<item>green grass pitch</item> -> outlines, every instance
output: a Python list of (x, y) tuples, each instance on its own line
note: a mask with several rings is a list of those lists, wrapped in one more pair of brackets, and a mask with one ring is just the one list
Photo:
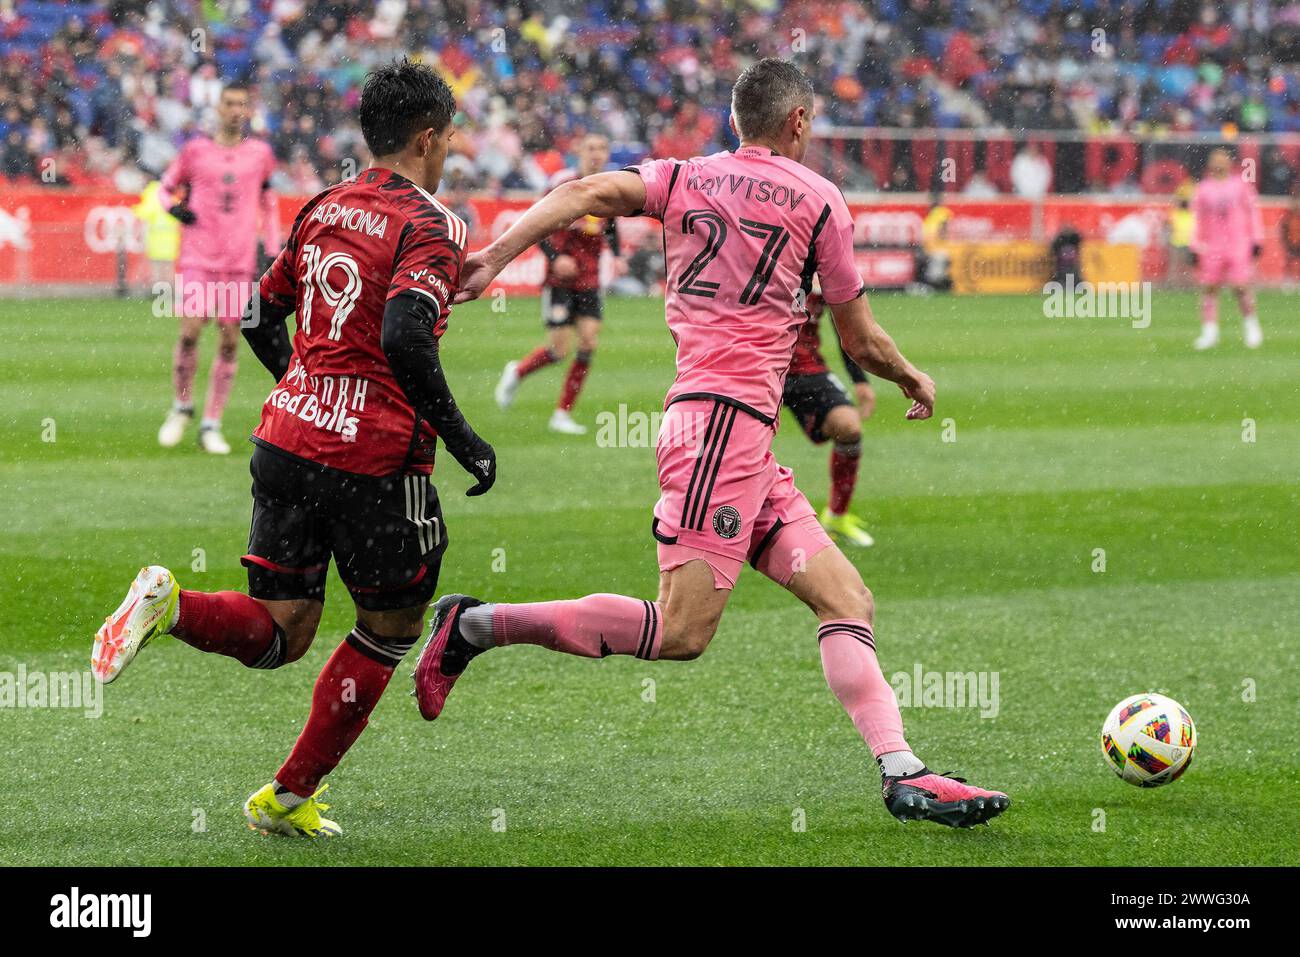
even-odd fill
[[(905, 400), (886, 383), (868, 430), (857, 504), (879, 545), (852, 555), (876, 595), (878, 640), (885, 672), (997, 672), (1000, 698), (996, 718), (969, 708), (906, 708), (909, 739), (928, 764), (1010, 792), (1014, 807), (991, 827), (965, 832), (895, 821), (883, 810), (871, 757), (823, 683), (810, 613), (774, 585), (746, 570), (709, 653), (695, 663), (573, 659), (530, 647), (495, 651), (476, 662), (436, 725), (419, 720), (404, 666), (358, 744), (331, 779), (330, 797), (345, 837), (325, 845), (256, 836), (242, 825), (240, 802), (274, 773), (301, 726), (316, 672), (352, 622), (347, 594), (333, 577), (318, 643), (303, 661), (274, 673), (255, 672), (168, 640), (150, 648), (106, 694), (101, 718), (53, 708), (0, 708), (4, 758), (0, 864), (841, 864), (1297, 864), (1297, 833), (1300, 397), (1294, 298), (1262, 296), (1265, 348), (1247, 354), (1225, 301), (1225, 345), (1206, 355), (1190, 351), (1198, 311), (1191, 294), (1157, 293), (1148, 330), (1117, 319), (1047, 319), (1038, 298), (874, 298), (877, 317), (938, 384), (939, 408), (930, 423), (904, 422)], [(191, 589), (241, 588), (249, 508), (246, 436), (272, 383), (246, 351), (226, 425), (237, 454), (214, 461), (192, 445), (161, 451), (154, 436), (167, 405), (174, 326), (139, 301), (0, 302), (0, 621), (0, 672), (85, 670), (92, 634), (143, 562), (167, 563)], [(451, 539), (439, 589), (504, 600), (550, 599), (606, 590), (651, 597), (658, 582), (649, 520), (656, 489), (652, 449), (605, 447), (544, 429), (562, 374), (555, 367), (526, 382), (511, 413), (497, 411), (490, 394), (501, 365), (541, 339), (537, 300), (513, 299), (503, 315), (483, 303), (457, 308), (443, 346), (453, 384), (473, 424), (498, 447), (501, 480), (486, 498), (464, 499), (469, 480), (448, 458), (437, 472)], [(593, 425), (599, 413), (656, 412), (672, 375), (672, 350), (657, 300), (611, 300), (602, 344), (576, 416)], [(1176, 696), (1197, 721), (1201, 744), (1192, 769), (1176, 785), (1146, 792), (1121, 783), (1103, 763), (1096, 737), (1105, 714), (1122, 697), (1146, 689)], [(826, 450), (811, 447), (787, 417), (775, 446), (817, 506), (826, 500)], [(200, 391), (215, 339), (208, 332), (200, 367)]]

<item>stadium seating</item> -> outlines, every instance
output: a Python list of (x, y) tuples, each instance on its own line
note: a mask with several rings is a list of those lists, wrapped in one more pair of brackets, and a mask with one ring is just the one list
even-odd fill
[[(367, 65), (406, 52), (440, 62), (463, 102), (465, 132), (475, 144), (500, 148), (493, 132), (505, 125), (522, 141), (504, 165), (467, 161), (456, 170), (462, 181), (482, 188), (537, 187), (546, 177), (531, 157), (540, 149), (561, 149), (587, 128), (611, 132), (617, 156), (638, 158), (651, 150), (677, 104), (695, 100), (713, 121), (705, 147), (727, 147), (726, 90), (750, 55), (788, 55), (797, 30), (807, 47), (793, 51), (824, 91), (822, 123), (838, 127), (1041, 128), (1099, 131), (1300, 131), (1300, 18), (1284, 6), (1263, 11), (1264, 21), (1245, 19), (1238, 4), (1218, 4), (1214, 20), (1185, 0), (1090, 1), (1066, 6), (1050, 0), (1002, 0), (976, 4), (875, 0), (831, 5), (804, 0), (757, 0), (697, 8), (694, 3), (611, 0), (523, 7), (501, 0), (479, 4), (471, 24), (450, 22), (449, 5), (414, 0), (389, 5), (359, 0), (304, 4), (249, 0), (223, 6), (225, 21), (204, 19), (216, 6), (193, 0), (58, 3), (24, 1), (0, 27), (0, 102), (14, 105), (0, 112), (0, 176), (34, 182), (42, 156), (61, 154), (59, 183), (107, 183), (126, 169), (153, 174), (205, 118), (189, 111), (188, 77), (206, 63), (220, 78), (252, 78), (262, 86), (258, 122), (286, 164), (302, 153), (327, 183), (337, 176), (338, 156), (357, 146), (357, 130), (343, 121)], [(331, 133), (317, 138), (299, 129), (306, 103), (318, 112), (310, 126)], [(202, 50), (192, 50), (193, 30), (204, 29)], [(90, 157), (73, 154), (91, 138)]]

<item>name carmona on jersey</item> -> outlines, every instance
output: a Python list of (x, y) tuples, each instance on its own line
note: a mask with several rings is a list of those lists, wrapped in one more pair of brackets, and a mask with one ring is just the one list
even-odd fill
[(351, 442), (356, 440), (360, 416), (349, 413), (364, 413), (369, 382), (366, 378), (333, 375), (309, 376), (304, 366), (296, 361), (280, 384), (267, 398), (266, 406), (282, 410), (318, 428), (339, 434), (343, 441)]
[(383, 238), (387, 229), (389, 217), (384, 213), (376, 210), (344, 205), (336, 202), (321, 203), (310, 215), (311, 220), (330, 226), (335, 226), (354, 231), (362, 232), (369, 237)]
[(727, 174), (708, 176), (692, 173), (687, 176), (686, 189), (712, 196), (743, 195), (745, 199), (787, 208), (793, 213), (808, 195), (806, 191), (797, 193), (793, 187), (747, 175)]
[(451, 299), (453, 292), (446, 282), (434, 272), (428, 269), (420, 269), (418, 270), (409, 270), (408, 274), (413, 284), (418, 287), (420, 283), (427, 282), (435, 291), (440, 306), (445, 306)]

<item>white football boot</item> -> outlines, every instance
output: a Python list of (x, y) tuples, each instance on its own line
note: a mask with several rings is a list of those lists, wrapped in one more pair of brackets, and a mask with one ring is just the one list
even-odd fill
[(207, 453), (217, 455), (228, 455), (231, 451), (231, 447), (222, 434), (219, 428), (212, 426), (202, 426), (199, 431), (198, 440), (200, 448)]
[(586, 434), (587, 428), (573, 420), (569, 412), (556, 408), (549, 421), (548, 426), (551, 431), (572, 435), (581, 435)]
[(517, 372), (519, 362), (510, 360), (505, 366), (499, 381), (495, 389), (495, 398), (498, 405), (502, 410), (508, 409), (512, 403), (521, 380)]
[(1250, 317), (1243, 320), (1243, 341), (1246, 347), (1250, 349), (1257, 349), (1262, 345), (1263, 341), (1262, 329), (1258, 319), (1254, 317)]
[(1217, 324), (1203, 324), (1201, 333), (1198, 338), (1193, 342), (1193, 348), (1197, 351), (1203, 351), (1215, 347), (1219, 344), (1220, 338), (1219, 328)]
[(142, 568), (115, 612), (107, 618), (95, 636), (91, 658), (92, 670), (96, 679), (102, 683), (112, 682), (134, 658), (145, 645), (174, 626), (179, 614), (179, 587), (169, 569), (155, 565)]
[(193, 410), (185, 411), (173, 408), (167, 415), (158, 433), (158, 443), (165, 448), (171, 448), (177, 446), (183, 438), (186, 429), (193, 418)]

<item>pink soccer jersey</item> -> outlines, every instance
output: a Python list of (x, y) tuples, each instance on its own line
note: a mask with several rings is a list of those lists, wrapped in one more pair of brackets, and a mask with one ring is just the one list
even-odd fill
[(785, 378), (800, 325), (808, 319), (802, 305), (815, 273), (827, 303), (847, 303), (861, 293), (863, 284), (853, 258), (851, 216), (838, 188), (801, 164), (761, 147), (744, 148), (686, 160), (651, 160), (630, 169), (641, 175), (648, 195), (643, 212), (663, 221), (667, 264), (666, 319), (677, 346), (677, 376), (667, 396), (667, 404), (690, 396), (727, 397), (772, 422), (778, 415)]
[(268, 189), (276, 161), (268, 143), (250, 137), (233, 146), (223, 146), (205, 136), (189, 140), (161, 179), (164, 191), (179, 197), (188, 186), (188, 204), (197, 219), (193, 225), (183, 227), (177, 268), (181, 273), (194, 272), (251, 277), (256, 269), (256, 243), (261, 234), (271, 255), (279, 250), (279, 225), (272, 211), (274, 196)]
[(1255, 189), (1238, 175), (1231, 175), (1223, 179), (1206, 178), (1197, 185), (1192, 204), (1195, 220), (1195, 232), (1192, 249), (1199, 255), (1231, 260), (1244, 259), (1248, 260), (1253, 246), (1263, 242), (1263, 226)]

